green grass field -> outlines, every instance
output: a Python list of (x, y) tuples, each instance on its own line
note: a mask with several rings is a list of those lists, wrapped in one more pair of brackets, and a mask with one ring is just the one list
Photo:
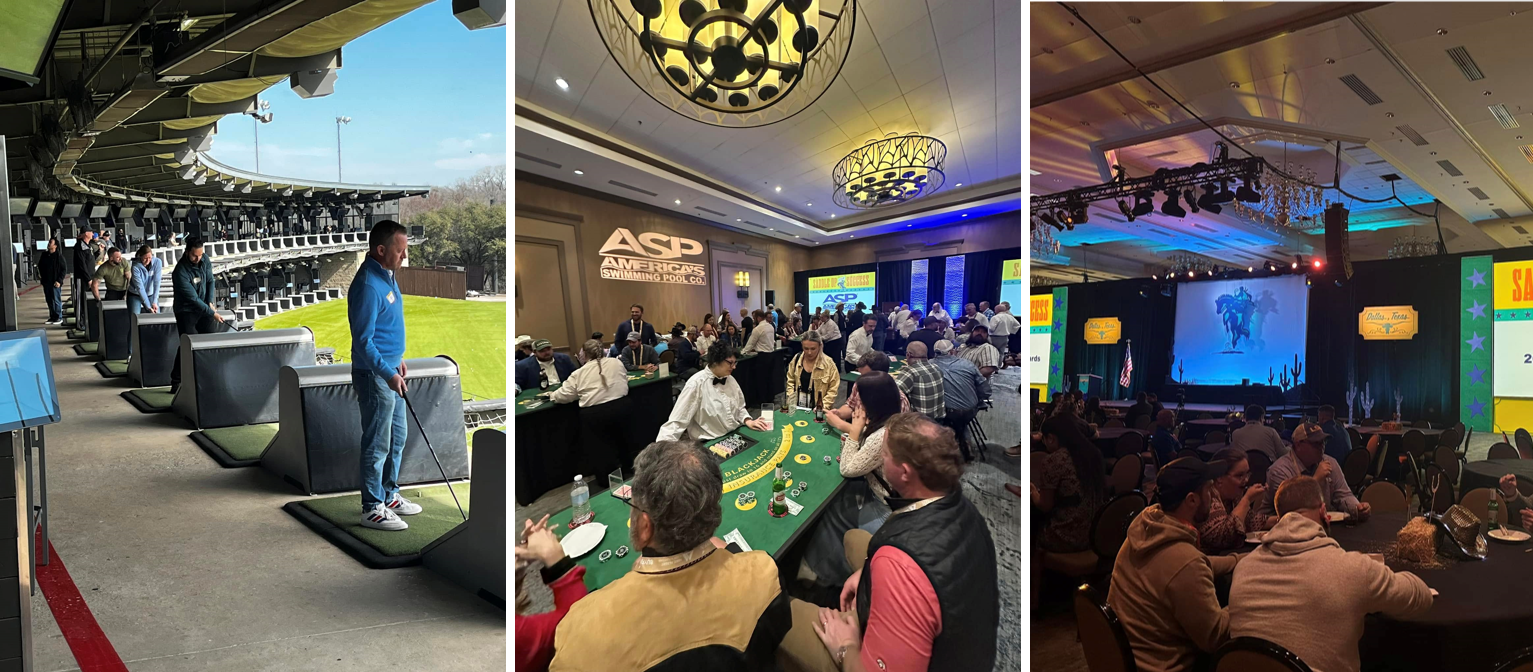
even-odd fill
[[(405, 298), (405, 318), (407, 334), (406, 358), (423, 358), (446, 354), (458, 363), (463, 391), (482, 399), (495, 399), (506, 397), (507, 368), (506, 303), (484, 302), (409, 296)], [(307, 326), (314, 332), (317, 347), (334, 347), (337, 361), (351, 361), (351, 336), (347, 319), (347, 302), (342, 299), (293, 310), (256, 321), (256, 329), (274, 329)]]

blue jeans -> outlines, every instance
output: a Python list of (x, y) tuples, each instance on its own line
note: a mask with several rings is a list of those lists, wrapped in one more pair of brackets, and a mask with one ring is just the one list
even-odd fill
[[(136, 295), (130, 293), (126, 298), (127, 306), (127, 311), (130, 316), (142, 313), (148, 312), (145, 308), (145, 303)], [(128, 353), (131, 357), (131, 345), (132, 341), (130, 336), (128, 340)], [(131, 325), (131, 316), (130, 318), (130, 327)]]
[(361, 444), (360, 461), (362, 502), (364, 511), (370, 510), (378, 503), (391, 501), (399, 490), (397, 482), (403, 450), (407, 436), (407, 407), (402, 397), (387, 386), (387, 380), (369, 371), (352, 369), (353, 384), (358, 396), (361, 415)]
[(63, 318), (61, 295), (61, 287), (54, 287), (51, 282), (44, 285), (45, 292), (44, 296), (49, 310), (49, 316), (48, 321), (59, 321)]

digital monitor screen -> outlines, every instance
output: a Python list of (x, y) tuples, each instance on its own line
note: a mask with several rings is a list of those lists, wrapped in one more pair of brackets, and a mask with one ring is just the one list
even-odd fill
[(10, 213), (14, 216), (24, 216), (28, 214), (31, 207), (32, 199), (27, 197), (13, 197), (9, 199), (9, 207)]
[(60, 216), (66, 218), (72, 218), (80, 216), (85, 205), (81, 204), (68, 203), (63, 205)]
[(1181, 284), (1178, 289), (1174, 335), (1172, 373), (1183, 384), (1212, 385), (1269, 384), (1276, 384), (1285, 367), (1292, 367), (1296, 356), (1301, 363), (1305, 360), (1309, 292), (1304, 275), (1191, 282)]
[(189, 212), (189, 208), (176, 208), (172, 210), (172, 217), (178, 219), (183, 219), (187, 217)]
[(59, 422), (61, 415), (53, 377), (53, 371), (46, 333), (40, 329), (14, 332), (0, 332), (0, 432)]
[(108, 216), (109, 206), (93, 206), (88, 217), (96, 219), (104, 218)]
[(871, 272), (853, 274), (811, 277), (808, 280), (809, 308), (823, 307), (826, 311), (834, 311), (836, 304), (843, 303), (849, 308), (859, 302), (869, 306), (876, 306), (876, 274)]
[(35, 241), (35, 247), (37, 250), (46, 251), (48, 245), (48, 241), (43, 240), (41, 241)]
[(50, 42), (61, 19), (66, 0), (29, 0), (25, 2), (8, 2), (4, 15), (5, 39), (0, 41), (0, 68), (10, 73), (0, 73), (13, 78), (17, 75), (37, 77)]
[(160, 217), (161, 209), (159, 208), (148, 208), (144, 210), (143, 217), (150, 219), (157, 219)]
[(134, 216), (138, 209), (134, 207), (123, 206), (119, 208), (117, 216), (120, 218), (126, 218)]
[(73, 237), (64, 239), (64, 243), (66, 248), (72, 248), (76, 246), (78, 239)]
[(54, 215), (58, 204), (56, 201), (39, 201), (34, 205), (32, 215), (36, 217), (46, 217)]

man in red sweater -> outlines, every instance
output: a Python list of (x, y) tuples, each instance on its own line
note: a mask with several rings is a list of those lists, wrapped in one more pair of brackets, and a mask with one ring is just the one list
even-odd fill
[(897, 495), (888, 500), (894, 511), (876, 534), (859, 542), (855, 530), (847, 535), (849, 556), (864, 542), (866, 559), (843, 587), (839, 610), (793, 601), (794, 626), (783, 642), (778, 656), (787, 669), (901, 672), (985, 670), (993, 668), (999, 611), (994, 543), (981, 515), (963, 496), (959, 480), (964, 463), (952, 431), (917, 413), (901, 413), (887, 420), (883, 474)]
[[(516, 581), (517, 606), (515, 620), (515, 669), (546, 672), (553, 657), (556, 628), (573, 603), (586, 595), (587, 590), (583, 580), (587, 568), (575, 564), (564, 552), (558, 538), (546, 525), (548, 519), (546, 515), (536, 525), (529, 520), (525, 522), (523, 543), (514, 547), (517, 564)], [(555, 606), (554, 611), (524, 616), (524, 595), (520, 592), (524, 570), (534, 559), (543, 562), (542, 579), (552, 589)]]

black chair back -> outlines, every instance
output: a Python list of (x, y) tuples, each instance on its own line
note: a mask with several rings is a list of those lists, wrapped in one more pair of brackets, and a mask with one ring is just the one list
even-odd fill
[(1446, 446), (1447, 448), (1457, 449), (1462, 438), (1462, 434), (1453, 428), (1449, 428), (1439, 434), (1437, 444), (1440, 448)]
[(1139, 489), (1144, 474), (1143, 459), (1139, 453), (1133, 453), (1116, 458), (1107, 482), (1110, 489), (1114, 494), (1128, 493)]
[(1248, 464), (1250, 468), (1249, 482), (1266, 484), (1267, 479), (1267, 472), (1271, 465), (1271, 460), (1266, 454), (1260, 451), (1253, 450), (1247, 451), (1248, 459)]
[(1435, 498), (1430, 500), (1430, 506), (1432, 511), (1439, 514), (1445, 513), (1457, 501), (1454, 485), (1445, 474), (1441, 466), (1434, 464), (1427, 466), (1421, 486), (1421, 500), (1426, 503), (1432, 496), (1432, 490), (1434, 486), (1438, 488)]
[(1198, 419), (1205, 420), (1212, 419), (1212, 415), (1207, 412), (1203, 412), (1198, 415)]
[(1404, 433), (1402, 441), (1403, 447), (1406, 452), (1419, 460), (1426, 452), (1426, 438), (1424, 433), (1416, 429), (1410, 429)]
[(1138, 491), (1130, 491), (1114, 497), (1098, 511), (1092, 523), (1091, 536), (1092, 549), (1101, 559), (1110, 563), (1114, 560), (1126, 537), (1127, 528), (1132, 521), (1147, 505), (1147, 500), (1144, 494)]
[(1153, 419), (1146, 415), (1143, 415), (1136, 418), (1134, 425), (1134, 429), (1144, 430), (1148, 429), (1153, 421)]
[(1240, 637), (1231, 640), (1215, 652), (1210, 669), (1214, 672), (1311, 672), (1311, 668), (1296, 655), (1279, 645), (1263, 639), (1254, 637)]
[(1145, 447), (1145, 437), (1142, 433), (1136, 432), (1126, 432), (1117, 439), (1115, 447), (1115, 456), (1120, 458), (1129, 455), (1137, 455), (1144, 451)]
[(1178, 459), (1186, 457), (1191, 457), (1196, 458), (1201, 461), (1206, 461), (1202, 452), (1195, 449), (1187, 448), (1178, 451), (1176, 456)]
[(1109, 428), (1121, 428), (1125, 426), (1123, 420), (1117, 417), (1115, 417), (1110, 419), (1105, 423), (1104, 427)]
[(1205, 444), (1225, 443), (1227, 439), (1227, 436), (1225, 432), (1221, 430), (1213, 430), (1206, 433), (1204, 439)]
[(1348, 485), (1355, 493), (1360, 492), (1366, 483), (1372, 456), (1366, 449), (1354, 449), (1348, 453), (1342, 466), (1342, 470)]
[(1381, 420), (1372, 418), (1363, 418), (1360, 424), (1365, 427), (1377, 427), (1381, 426), (1382, 422)]
[(1514, 439), (1517, 449), (1524, 459), (1533, 459), (1533, 437), (1526, 428), (1518, 428), (1514, 434)]
[(1490, 447), (1488, 454), (1487, 459), (1517, 459), (1521, 457), (1517, 449), (1511, 445), (1504, 442), (1497, 442)]
[(1079, 639), (1086, 659), (1088, 672), (1138, 672), (1125, 630), (1114, 611), (1106, 602), (1101, 592), (1088, 584), (1083, 584), (1076, 590), (1075, 607)]
[(1459, 456), (1451, 448), (1440, 447), (1434, 452), (1433, 463), (1441, 468), (1450, 483), (1457, 484), (1461, 473), (1461, 462)]
[(1366, 442), (1362, 439), (1361, 435), (1355, 427), (1348, 426), (1346, 429), (1351, 439), (1353, 449), (1365, 448)]

